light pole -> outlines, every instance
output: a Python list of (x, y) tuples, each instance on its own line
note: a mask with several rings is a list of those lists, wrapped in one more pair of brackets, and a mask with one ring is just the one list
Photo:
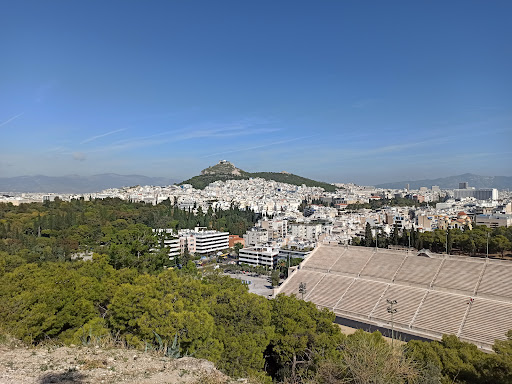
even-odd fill
[(299, 285), (299, 294), (300, 292), (302, 296), (302, 300), (304, 299), (304, 295), (305, 295), (307, 291), (306, 287), (306, 283), (301, 282)]
[(392, 339), (392, 346), (393, 348), (394, 338), (394, 315), (397, 311), (397, 309), (392, 307), (397, 304), (397, 300), (393, 300), (387, 299), (387, 304), (388, 302), (389, 306), (387, 309), (387, 312), (390, 313), (391, 317), (391, 321)]

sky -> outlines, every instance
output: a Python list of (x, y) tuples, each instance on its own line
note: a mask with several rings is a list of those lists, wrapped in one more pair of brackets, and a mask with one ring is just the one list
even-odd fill
[(0, 27), (0, 177), (43, 174), (51, 176), (117, 173), (186, 179), (223, 159), (246, 171), (286, 171), (321, 181), (367, 184), (442, 177), (469, 172), (484, 175), (512, 175), (512, 1), (412, 1), (264, 0), (242, 1), (208, 0), (10, 1), (3, 0)]

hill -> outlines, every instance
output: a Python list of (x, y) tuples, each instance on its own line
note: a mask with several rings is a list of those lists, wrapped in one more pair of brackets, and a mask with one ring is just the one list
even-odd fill
[(0, 346), (0, 364), (4, 369), (0, 370), (0, 383), (16, 383), (20, 384), (39, 383), (101, 383), (99, 382), (134, 384), (163, 384), (167, 383), (186, 384), (212, 383), (219, 384), (235, 383), (236, 381), (223, 374), (215, 368), (214, 364), (206, 360), (185, 357), (180, 359), (173, 359), (165, 357), (155, 352), (141, 353), (141, 351), (119, 347), (115, 348), (102, 348), (90, 346), (84, 347), (57, 347), (53, 345), (46, 348), (17, 345), (12, 340), (11, 345)]
[(200, 175), (195, 176), (179, 184), (190, 184), (197, 189), (204, 189), (206, 186), (215, 181), (238, 180), (253, 178), (262, 178), (266, 180), (273, 180), (279, 182), (286, 183), (299, 186), (304, 184), (309, 187), (320, 187), (327, 191), (335, 191), (336, 187), (331, 184), (317, 181), (289, 173), (285, 172), (260, 172), (250, 173), (242, 170), (236, 167), (231, 163), (226, 161), (220, 161), (219, 163), (203, 170)]
[(160, 177), (150, 177), (139, 175), (122, 175), (109, 173), (89, 176), (85, 176), (71, 175), (58, 177), (41, 175), (31, 176), (8, 177), (0, 178), (0, 191), (5, 192), (43, 192), (66, 193), (81, 193), (96, 192), (110, 188), (118, 188), (126, 186), (141, 185), (170, 185), (176, 183), (178, 180)]
[(421, 187), (426, 187), (430, 188), (433, 185), (437, 185), (443, 189), (453, 189), (458, 188), (460, 182), (468, 182), (470, 187), (481, 188), (485, 188), (508, 189), (512, 188), (512, 176), (482, 176), (469, 173), (459, 175), (446, 177), (442, 178), (393, 182), (379, 184), (375, 186), (378, 188), (401, 189), (405, 188), (406, 184), (409, 184), (410, 189), (418, 189)]

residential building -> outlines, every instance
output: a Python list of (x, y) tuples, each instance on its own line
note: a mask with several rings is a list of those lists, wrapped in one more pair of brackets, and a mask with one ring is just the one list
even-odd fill
[(277, 239), (286, 237), (288, 229), (288, 220), (284, 219), (274, 219), (272, 220), (263, 220), (261, 223), (261, 227), (267, 231), (269, 240)]
[(498, 200), (498, 193), (497, 189), (490, 188), (488, 189), (479, 189), (469, 188), (467, 189), (455, 189), (453, 194), (455, 199), (460, 199), (472, 197), (478, 200)]
[(221, 232), (213, 230), (209, 230), (205, 227), (197, 227), (193, 230), (186, 229), (179, 231), (179, 234), (181, 251), (184, 252), (186, 247), (188, 248), (188, 252), (192, 254), (203, 255), (210, 255), (216, 252), (229, 248), (229, 232)]
[(496, 228), (501, 226), (506, 227), (512, 227), (512, 214), (496, 214), (492, 215), (476, 215), (476, 225), (485, 225), (490, 228)]
[(169, 250), (168, 254), (170, 260), (179, 255), (181, 250), (180, 247), (180, 241), (179, 237), (174, 235), (173, 229), (153, 229), (153, 232), (157, 235), (159, 244), (162, 247), (167, 247)]
[(256, 246), (254, 247), (241, 248), (239, 255), (239, 262), (256, 266), (264, 266), (270, 269), (274, 269), (277, 265), (279, 250), (278, 248)]
[(316, 241), (322, 232), (322, 225), (314, 223), (298, 223), (290, 225), (291, 231), (291, 235), (298, 238), (305, 239), (313, 241)]
[(255, 227), (253, 228), (252, 228), (248, 231), (243, 236), (246, 246), (251, 246), (262, 245), (268, 243), (269, 240), (268, 231), (262, 228)]

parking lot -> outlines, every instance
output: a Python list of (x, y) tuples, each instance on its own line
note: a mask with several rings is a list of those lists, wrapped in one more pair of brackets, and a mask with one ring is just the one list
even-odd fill
[(224, 274), (233, 278), (248, 282), (249, 292), (257, 294), (266, 297), (270, 297), (273, 293), (273, 289), (270, 282), (268, 281), (269, 277), (267, 276), (258, 276), (246, 273), (246, 274), (241, 273), (237, 274), (233, 273), (226, 273)]

